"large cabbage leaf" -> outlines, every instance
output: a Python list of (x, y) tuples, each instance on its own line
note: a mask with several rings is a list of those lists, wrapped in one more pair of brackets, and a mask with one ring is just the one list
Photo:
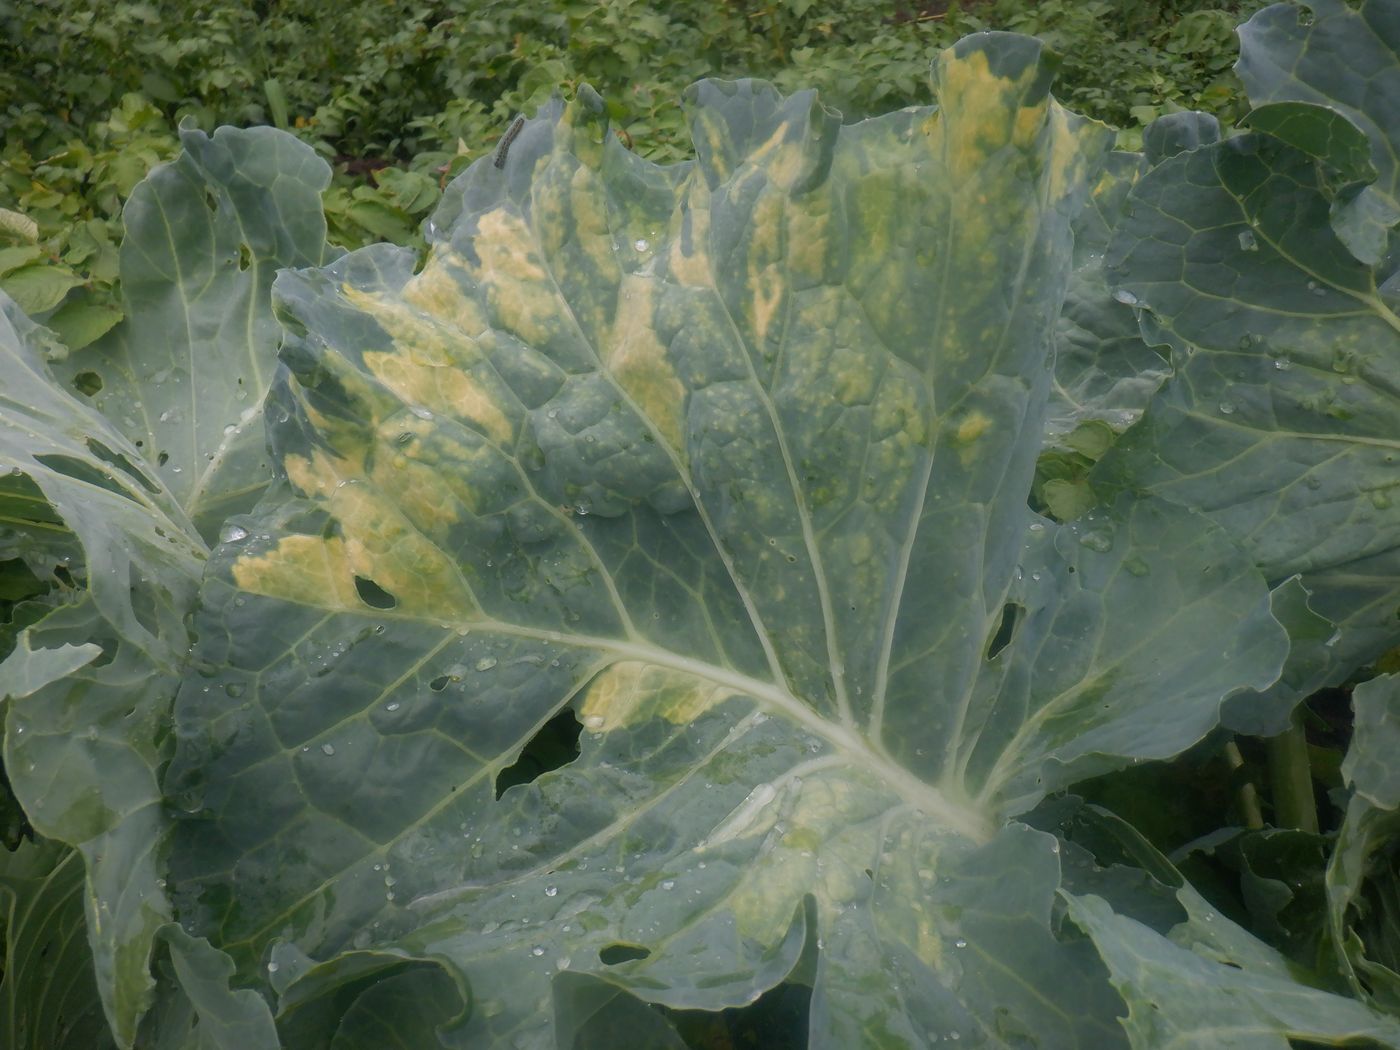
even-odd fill
[[(1281, 583), (1297, 573), (1308, 595), (1302, 614), (1305, 631), (1324, 618), (1336, 627), (1305, 661), (1296, 695), (1340, 680), (1400, 640), (1395, 610), (1400, 603), (1400, 320), (1392, 200), (1400, 104), (1400, 54), (1392, 3), (1365, 2), (1356, 10), (1328, 1), (1308, 20), (1292, 5), (1271, 6), (1242, 27), (1241, 73), (1258, 108), (1250, 120), (1260, 131), (1202, 144), (1165, 159), (1136, 183), (1105, 260), (1122, 298), (1150, 311), (1152, 328), (1177, 348), (1176, 371), (1137, 426), (1104, 458), (1095, 477), (1104, 487), (1144, 489), (1204, 512), (1241, 540), (1271, 580)], [(1341, 176), (1366, 168), (1368, 180)]]
[[(923, 1046), (938, 1040), (1099, 1047), (1120, 1044), (1122, 1003), (1090, 941), (1060, 931), (1060, 841), (1015, 820), (1049, 792), (1084, 776), (1179, 752), (1215, 725), (1222, 697), (1274, 682), (1288, 647), (1264, 581), (1216, 526), (1168, 503), (1124, 497), (1069, 526), (1041, 520), (1025, 506), (1050, 393), (1050, 342), (1070, 268), (1069, 230), (1107, 141), (1049, 100), (1047, 65), (1036, 42), (993, 34), (968, 39), (935, 63), (938, 104), (844, 127), (808, 93), (783, 98), (761, 83), (701, 83), (689, 95), (697, 162), (658, 169), (615, 142), (595, 95), (551, 106), (452, 187), (430, 225), (427, 259), (384, 245), (277, 278), (287, 374), (267, 402), (279, 489), (226, 529), (203, 586), (195, 665), (176, 702), (177, 751), (164, 787), (181, 812), (169, 867), (181, 919), (276, 997), (284, 1040), (310, 1046), (343, 1017), (432, 1017), (448, 1045), (587, 1045), (608, 1003), (714, 1009), (748, 1002), (785, 977), (811, 984), (811, 1046)], [(512, 768), (533, 737), (572, 714), (582, 726), (578, 756), (523, 784)], [(335, 1045), (373, 1045), (368, 1022)], [(1337, 1025), (1319, 996), (1317, 1033)]]

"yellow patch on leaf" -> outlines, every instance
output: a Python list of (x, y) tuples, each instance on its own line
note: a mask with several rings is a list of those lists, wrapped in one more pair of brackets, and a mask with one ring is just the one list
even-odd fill
[(472, 242), (480, 261), (468, 270), (484, 290), (498, 323), (528, 345), (543, 346), (551, 340), (559, 326), (561, 309), (550, 275), (539, 260), (531, 230), (521, 218), (501, 208), (478, 217), (478, 234)]
[(275, 548), (263, 554), (237, 558), (232, 567), (234, 582), (244, 591), (325, 609), (352, 610), (362, 607), (354, 585), (354, 573), (351, 569), (343, 541), (336, 537), (292, 535), (281, 539)]
[(423, 270), (404, 285), (402, 296), (404, 301), (463, 333), (469, 337), (477, 337), (488, 327), (485, 315), (479, 303), (465, 293), (454, 272), (467, 274), (468, 268), (464, 258), (441, 245), (432, 249)]
[(682, 417), (686, 391), (668, 358), (666, 348), (659, 340), (654, 327), (656, 281), (635, 274), (623, 278), (612, 331), (607, 343), (607, 367), (621, 386), (653, 422), (673, 449), (679, 451), (684, 448)]
[(612, 665), (597, 677), (588, 690), (581, 712), (583, 724), (590, 731), (599, 733), (626, 726), (636, 725), (658, 716), (675, 725), (689, 724), (711, 707), (733, 695), (732, 690), (700, 679), (644, 663), (629, 661)]

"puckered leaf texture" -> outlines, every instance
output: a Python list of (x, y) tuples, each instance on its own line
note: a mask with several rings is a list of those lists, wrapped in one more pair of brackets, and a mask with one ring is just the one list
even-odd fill
[[(939, 104), (845, 127), (809, 93), (783, 98), (761, 82), (703, 82), (689, 92), (696, 162), (656, 168), (619, 145), (591, 92), (549, 108), (450, 189), (430, 225), (427, 259), (383, 245), (277, 278), (285, 372), (267, 402), (278, 489), (227, 531), (203, 585), (194, 664), (176, 705), (177, 751), (164, 787), (181, 812), (169, 865), (179, 916), (279, 1000), (282, 1035), (306, 1046), (324, 1018), (414, 1015), (414, 1003), (456, 1003), (433, 1021), (443, 1045), (593, 1045), (636, 1002), (710, 1010), (747, 1003), (786, 977), (811, 984), (811, 1046), (1122, 1045), (1124, 1003), (1092, 942), (1062, 929), (1060, 841), (1013, 819), (1071, 780), (1181, 751), (1214, 726), (1224, 696), (1274, 682), (1288, 647), (1263, 578), (1215, 525), (1167, 503), (1127, 496), (1068, 526), (1044, 521), (1025, 506), (1051, 387), (1050, 343), (1070, 270), (1070, 226), (1107, 145), (1107, 133), (1054, 105), (1039, 43), (991, 33), (964, 41), (934, 65)], [(541, 729), (571, 715), (581, 730), (577, 756), (527, 782), (505, 775)], [(658, 1046), (672, 1045), (669, 1027), (638, 1022)]]
[[(1394, 2), (1370, 0), (1355, 7), (1328, 0), (1303, 8), (1285, 3), (1265, 9), (1241, 28), (1240, 73), (1257, 108), (1248, 119), (1256, 131), (1173, 152), (1136, 183), (1105, 263), (1123, 299), (1148, 310), (1153, 332), (1177, 349), (1176, 372), (1155, 398), (1142, 422), (1101, 461), (1094, 480), (1102, 487), (1143, 489), (1204, 512), (1240, 539), (1274, 583), (1298, 573), (1307, 592), (1305, 626), (1322, 617), (1336, 626), (1326, 643), (1295, 659), (1294, 688), (1274, 695), (1293, 703), (1311, 688), (1343, 681), (1353, 670), (1400, 641), (1400, 477), (1396, 421), (1400, 416), (1400, 290), (1396, 275), (1396, 157), (1400, 144), (1400, 28)], [(1256, 732), (1278, 721), (1241, 719), (1237, 723)]]

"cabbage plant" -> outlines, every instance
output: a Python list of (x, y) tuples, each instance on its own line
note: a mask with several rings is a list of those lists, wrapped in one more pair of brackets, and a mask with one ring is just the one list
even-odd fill
[[(380, 244), (344, 256), (327, 247), (318, 198), (329, 173), (310, 149), (271, 129), (182, 132), (184, 151), (127, 204), (122, 252), (126, 320), (96, 346), (71, 356), (43, 329), (4, 302), (0, 550), (17, 600), (6, 633), (4, 767), (22, 817), (37, 833), (0, 874), (8, 907), (1, 1028), (15, 1047), (683, 1047), (697, 1016), (742, 1008), (780, 986), (801, 990), (805, 1006), (794, 1046), (1289, 1046), (1289, 1040), (1400, 1046), (1388, 958), (1355, 944), (1365, 884), (1386, 849), (1397, 799), (1383, 768), (1395, 694), (1387, 678), (1369, 686), (1346, 773), (1357, 794), (1329, 877), (1333, 953), (1313, 969), (1255, 938), (1196, 891), (1131, 825), (1063, 794), (1072, 784), (1189, 749), (1225, 719), (1241, 728), (1283, 723), (1312, 682), (1338, 681), (1396, 638), (1370, 621), (1364, 645), (1311, 644), (1312, 632), (1354, 636), (1353, 608), (1314, 599), (1325, 566), (1351, 565), (1389, 550), (1390, 504), (1368, 501), (1370, 531), (1332, 529), (1326, 558), (1300, 561), (1259, 542), (1265, 519), (1228, 512), (1162, 471), (1183, 461), (1194, 476), (1224, 476), (1234, 448), (1173, 431), (1198, 369), (1245, 350), (1264, 379), (1275, 363), (1254, 331), (1268, 306), (1305, 330), (1297, 360), (1364, 340), (1392, 372), (1400, 342), (1356, 305), (1329, 300), (1301, 319), (1274, 301), (1251, 313), (1250, 289), (1279, 287), (1280, 260), (1347, 288), (1383, 322), (1395, 299), (1385, 289), (1393, 194), (1357, 143), (1390, 144), (1382, 104), (1358, 109), (1341, 90), (1260, 88), (1270, 101), (1248, 136), (1211, 142), (1203, 121), (1164, 124), (1146, 160), (1110, 154), (1111, 134), (1050, 97), (1052, 61), (1037, 41), (1004, 34), (975, 35), (936, 58), (935, 103), (846, 126), (809, 91), (785, 97), (761, 81), (703, 81), (686, 94), (695, 157), (658, 167), (628, 150), (609, 130), (603, 102), (583, 88), (504, 134), (498, 150), (453, 182), (427, 226), (428, 253)], [(1027, 503), (1039, 456), (1086, 421), (1108, 426), (1092, 505), (1072, 521), (1036, 513)], [(1249, 34), (1257, 64), (1395, 23), (1393, 3), (1268, 10)], [(1190, 299), (1213, 274), (1238, 273), (1241, 292), (1214, 316)], [(1358, 176), (1322, 183), (1347, 143)], [(1323, 527), (1301, 513), (1281, 547)], [(1220, 218), (1221, 200), (1243, 196), (1243, 219)], [(1172, 231), (1211, 232), (1209, 255)], [(50, 992), (58, 964), (85, 979)]]

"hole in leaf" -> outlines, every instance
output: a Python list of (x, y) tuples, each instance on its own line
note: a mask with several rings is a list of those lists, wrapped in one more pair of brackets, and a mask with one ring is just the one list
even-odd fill
[(864, 868), (864, 875), (872, 881), (874, 881), (873, 869), (869, 868)]
[(511, 787), (530, 783), (545, 773), (563, 766), (574, 760), (580, 752), (579, 742), (582, 726), (571, 708), (566, 708), (543, 725), (526, 744), (516, 762), (497, 775), (494, 795), (498, 799)]
[(157, 466), (163, 466), (169, 461), (169, 454), (165, 451), (161, 451), (157, 457)]
[(985, 659), (991, 660), (998, 656), (1012, 641), (1017, 626), (1025, 611), (1024, 607), (1015, 603), (1007, 603), (1003, 607), (998, 625), (989, 639)]
[(443, 691), (452, 680), (452, 677), (448, 675), (441, 675), (430, 681), (429, 686), (433, 691)]
[(97, 458), (121, 470), (139, 483), (151, 494), (159, 494), (159, 488), (122, 454), (113, 451), (94, 439), (86, 438), (85, 443), (90, 452)]
[(36, 455), (33, 459), (58, 473), (86, 483), (126, 499), (133, 499), (132, 495), (110, 475), (96, 468), (93, 464), (69, 455), (53, 453)]
[(238, 267), (240, 271), (245, 272), (249, 269), (252, 263), (252, 257), (250, 249), (246, 244), (240, 243), (238, 257)]
[(395, 597), (370, 579), (357, 575), (354, 579), (357, 594), (364, 603), (372, 608), (386, 610), (395, 608), (398, 603)]
[(64, 587), (71, 588), (76, 588), (76, 583), (70, 571), (66, 566), (60, 564), (54, 566), (52, 571), (54, 576)]
[(598, 953), (600, 961), (606, 965), (614, 965), (625, 962), (644, 959), (650, 956), (651, 951), (643, 946), (627, 943), (618, 942), (603, 947)]
[(90, 397), (101, 391), (104, 385), (99, 374), (90, 370), (77, 373), (73, 378), (73, 387), (82, 395)]

